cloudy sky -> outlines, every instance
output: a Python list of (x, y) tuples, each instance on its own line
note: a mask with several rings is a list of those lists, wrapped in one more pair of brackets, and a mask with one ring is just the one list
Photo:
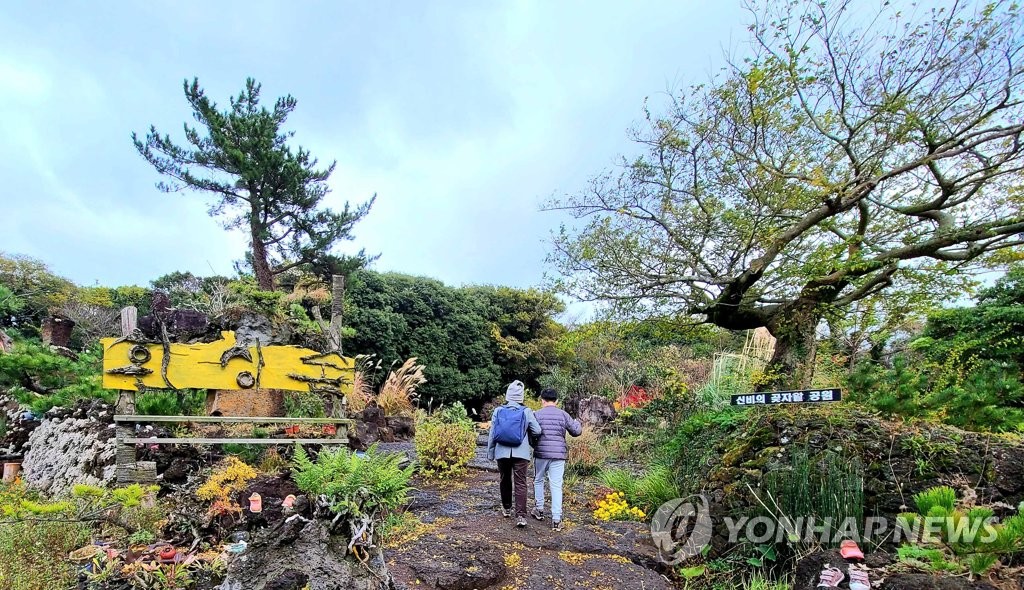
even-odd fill
[(171, 270), (227, 274), (246, 249), (245, 237), (224, 231), (208, 214), (206, 197), (196, 194), (163, 194), (154, 187), (159, 176), (136, 154), (129, 135), (154, 125), (181, 141), (181, 126), (190, 114), (182, 93), (182, 79), (198, 76), (208, 95), (224, 105), (250, 75), (262, 83), (267, 101), (290, 92), (299, 106), (288, 122), (298, 142), (323, 161), (337, 160), (329, 206), (379, 195), (371, 214), (357, 226), (354, 248), (382, 254), (374, 268), (436, 277), (452, 284), (482, 283), (530, 286), (542, 283), (548, 235), (561, 219), (538, 208), (550, 196), (577, 191), (593, 176), (632, 150), (626, 130), (640, 120), (646, 96), (656, 106), (668, 89), (704, 80), (746, 36), (740, 0), (580, 1), (245, 2), (5, 2), (0, 13), (0, 249), (44, 259), (58, 273), (84, 284), (142, 284)]

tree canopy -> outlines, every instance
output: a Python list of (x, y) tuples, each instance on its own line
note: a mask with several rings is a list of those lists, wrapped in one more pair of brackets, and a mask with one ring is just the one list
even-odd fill
[(778, 340), (772, 365), (775, 382), (809, 383), (819, 322), (827, 313), (892, 289), (922, 292), (937, 301), (962, 290), (973, 272), (1019, 256), (1024, 228), (1020, 189), (1024, 127), (1021, 17), (1017, 4), (1001, 1), (978, 8), (961, 3), (929, 9), (909, 18), (887, 2), (874, 15), (850, 1), (824, 2), (753, 2), (750, 54), (733, 62), (711, 82), (675, 96), (669, 113), (647, 115), (647, 125), (635, 134), (643, 154), (594, 179), (587, 191), (556, 200), (551, 207), (569, 210), (578, 220), (556, 234), (551, 260), (561, 273), (556, 286), (585, 300), (608, 301), (622, 314), (684, 313), (731, 330), (766, 326)]
[(346, 340), (346, 351), (377, 355), (386, 368), (389, 363), (416, 356), (425, 367), (427, 383), (419, 388), (423, 401), (433, 400), (433, 406), (458, 401), (476, 404), (504, 393), (503, 384), (518, 378), (534, 389), (553, 355), (561, 329), (553, 320), (553, 315), (562, 311), (562, 303), (549, 293), (500, 287), (450, 287), (437, 280), (391, 273), (379, 273), (364, 270), (353, 274), (347, 288), (346, 325), (356, 332)]
[[(347, 201), (340, 212), (321, 206), (329, 190), (327, 182), (334, 170), (335, 163), (320, 169), (316, 160), (307, 149), (288, 145), (295, 133), (281, 129), (297, 103), (291, 95), (278, 98), (271, 111), (260, 104), (261, 86), (250, 78), (238, 96), (230, 99), (230, 108), (222, 110), (206, 96), (196, 79), (184, 82), (184, 92), (198, 126), (184, 124), (185, 146), (179, 145), (152, 126), (144, 139), (133, 133), (132, 138), (138, 152), (161, 174), (170, 179), (157, 184), (162, 191), (173, 192), (188, 189), (213, 194), (209, 215), (224, 218), (225, 228), (245, 231), (251, 241), (247, 257), (261, 289), (273, 290), (277, 275), (297, 266), (320, 263), (338, 241), (350, 239), (353, 225), (368, 213), (375, 197), (351, 209)], [(337, 267), (339, 257), (332, 257)], [(364, 259), (362, 251), (357, 258)]]

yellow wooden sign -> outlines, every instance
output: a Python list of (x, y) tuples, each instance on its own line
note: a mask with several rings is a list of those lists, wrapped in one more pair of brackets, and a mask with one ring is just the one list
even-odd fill
[(222, 340), (200, 344), (156, 343), (126, 338), (103, 338), (103, 386), (108, 389), (139, 390), (145, 388), (250, 389), (263, 388), (348, 394), (351, 389), (354, 361), (337, 353), (322, 353), (295, 346), (238, 346), (233, 332), (222, 332)]

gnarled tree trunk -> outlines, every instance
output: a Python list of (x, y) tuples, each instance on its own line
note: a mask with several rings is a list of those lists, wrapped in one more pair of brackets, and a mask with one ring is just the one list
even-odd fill
[(814, 374), (817, 346), (817, 328), (822, 318), (820, 306), (818, 302), (799, 299), (774, 315), (767, 323), (767, 328), (776, 339), (774, 354), (765, 371), (767, 379), (762, 389), (804, 389), (810, 387)]

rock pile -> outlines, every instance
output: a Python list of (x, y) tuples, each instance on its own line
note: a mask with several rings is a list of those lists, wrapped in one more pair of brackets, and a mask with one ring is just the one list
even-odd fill
[(41, 424), (32, 431), (26, 444), (22, 468), (24, 480), (28, 485), (52, 496), (59, 496), (70, 492), (75, 484), (101, 485), (114, 481), (116, 447), (115, 432), (113, 422), (114, 408), (100, 400), (83, 400), (71, 408), (54, 408), (47, 412)]

